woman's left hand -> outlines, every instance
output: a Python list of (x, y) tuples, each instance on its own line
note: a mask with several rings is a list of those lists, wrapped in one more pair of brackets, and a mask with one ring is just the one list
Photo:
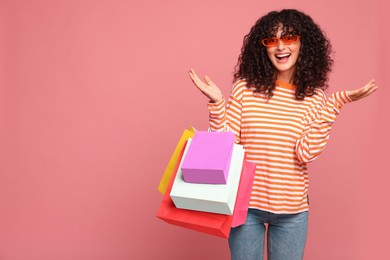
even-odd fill
[(377, 90), (378, 86), (375, 85), (375, 80), (371, 80), (370, 82), (365, 85), (365, 86), (355, 90), (349, 91), (347, 91), (347, 95), (351, 98), (352, 101), (356, 101), (361, 99), (370, 95)]

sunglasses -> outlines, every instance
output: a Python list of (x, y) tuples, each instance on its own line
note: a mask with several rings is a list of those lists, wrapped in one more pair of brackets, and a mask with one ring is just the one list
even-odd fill
[(273, 47), (279, 44), (279, 41), (281, 41), (286, 45), (290, 45), (295, 43), (298, 42), (301, 36), (295, 35), (287, 35), (279, 38), (275, 37), (270, 38), (266, 38), (262, 40), (261, 41), (264, 46), (269, 47)]

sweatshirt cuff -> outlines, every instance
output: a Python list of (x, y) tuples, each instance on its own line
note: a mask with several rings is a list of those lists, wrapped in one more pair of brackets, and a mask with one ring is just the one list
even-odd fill
[(218, 111), (225, 106), (225, 98), (221, 98), (223, 99), (218, 102), (214, 103), (215, 102), (209, 102), (208, 105), (208, 109), (210, 112), (214, 111)]
[(353, 101), (349, 96), (348, 97), (347, 91), (341, 91), (339, 92), (334, 92), (336, 93), (332, 94), (332, 98), (336, 101), (335, 103), (338, 109), (341, 109), (343, 105), (349, 103)]

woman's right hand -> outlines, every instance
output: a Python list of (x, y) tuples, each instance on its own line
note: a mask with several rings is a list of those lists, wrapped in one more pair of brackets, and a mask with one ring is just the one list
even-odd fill
[(209, 98), (211, 102), (217, 103), (223, 99), (223, 95), (221, 91), (211, 80), (208, 76), (204, 77), (205, 82), (202, 81), (198, 76), (193, 69), (190, 69), (189, 74), (190, 77), (195, 86), (207, 97)]

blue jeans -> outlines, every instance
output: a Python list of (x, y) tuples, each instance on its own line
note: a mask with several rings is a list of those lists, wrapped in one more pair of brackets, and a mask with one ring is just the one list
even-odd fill
[(265, 223), (268, 223), (267, 238), (267, 242), (268, 260), (302, 260), (307, 236), (308, 218), (308, 211), (295, 214), (276, 214), (256, 209), (249, 209), (246, 223), (240, 226), (231, 229), (229, 239), (229, 244), (232, 260), (262, 260), (264, 253), (264, 239), (266, 231), (266, 227)]

